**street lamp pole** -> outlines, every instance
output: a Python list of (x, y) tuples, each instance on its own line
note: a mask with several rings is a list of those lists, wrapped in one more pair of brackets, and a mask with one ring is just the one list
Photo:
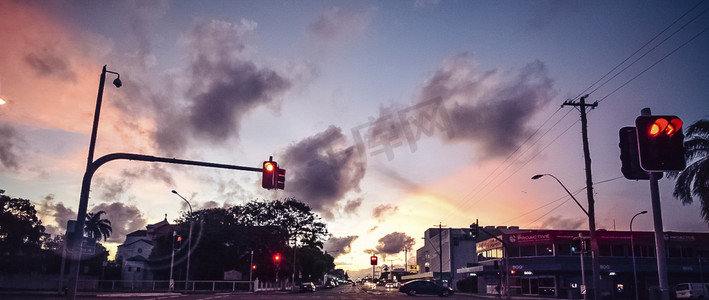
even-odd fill
[(633, 216), (631, 219), (630, 224), (630, 232), (631, 250), (633, 267), (634, 283), (635, 295), (635, 299), (637, 300), (639, 299), (638, 290), (638, 285), (636, 269), (636, 262), (634, 253), (635, 253), (633, 234), (633, 227), (632, 225), (634, 220), (638, 215), (645, 214), (648, 212), (646, 211), (641, 211)]
[(588, 217), (590, 238), (591, 242), (591, 256), (593, 276), (592, 281), (594, 299), (599, 299), (599, 291), (598, 282), (600, 278), (600, 273), (598, 270), (598, 246), (596, 234), (595, 215), (591, 198), (589, 196), (589, 211), (586, 210), (566, 187), (558, 178), (551, 174), (537, 174), (530, 179), (536, 180), (544, 176), (549, 176), (555, 179), (564, 189)]
[[(74, 238), (70, 246), (72, 260), (71, 263), (71, 271), (69, 281), (69, 286), (67, 292), (67, 298), (73, 300), (76, 296), (76, 292), (79, 274), (79, 265), (81, 257), (81, 246), (83, 239), (83, 234), (88, 203), (88, 197), (82, 197), (85, 193), (84, 188), (88, 193), (88, 188), (82, 182), (82, 190), (78, 208), (76, 224), (75, 222)], [(118, 76), (112, 83), (118, 88), (123, 86), (118, 73), (107, 70), (106, 65), (104, 65), (100, 76), (100, 80), (93, 123), (88, 152), (86, 171), (83, 179), (90, 178), (88, 174), (92, 174), (96, 170), (92, 170), (93, 159), (102, 100), (105, 81), (107, 72)]]
[[(186, 282), (185, 288), (187, 289), (189, 280), (190, 268), (191, 246), (191, 244), (193, 225), (193, 221), (194, 220), (190, 219), (190, 223), (188, 241), (188, 250), (187, 261), (186, 274), (186, 278), (185, 282)], [(172, 190), (172, 193), (176, 194), (178, 196), (187, 203), (190, 210), (190, 218), (192, 217), (193, 213), (192, 208), (190, 202), (181, 195), (175, 190)]]

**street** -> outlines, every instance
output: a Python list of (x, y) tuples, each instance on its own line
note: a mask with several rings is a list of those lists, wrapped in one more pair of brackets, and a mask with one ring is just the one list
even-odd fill
[[(386, 289), (382, 287), (378, 287), (374, 290), (361, 286), (356, 286), (346, 285), (329, 289), (319, 289), (315, 292), (304, 292), (300, 293), (280, 292), (240, 293), (191, 294), (169, 293), (133, 294), (123, 293), (108, 293), (92, 295), (77, 295), (81, 299), (98, 299), (109, 300), (132, 299), (159, 300), (165, 299), (174, 300), (207, 300), (218, 299), (222, 300), (237, 299), (357, 299), (361, 300), (368, 299), (392, 299), (415, 298), (439, 298), (438, 296), (426, 295), (420, 295), (413, 297), (409, 297), (395, 289)], [(4, 299), (66, 299), (65, 297), (51, 296), (34, 296), (15, 294), (17, 295), (2, 295)], [(445, 299), (487, 299), (489, 298), (475, 297), (468, 295), (455, 295), (455, 294)]]

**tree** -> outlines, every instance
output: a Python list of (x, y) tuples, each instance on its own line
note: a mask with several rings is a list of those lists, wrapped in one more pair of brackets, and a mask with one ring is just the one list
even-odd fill
[(685, 205), (691, 204), (695, 196), (700, 202), (702, 216), (705, 222), (709, 223), (709, 119), (704, 119), (696, 122), (689, 126), (686, 132), (685, 142), (687, 166), (683, 171), (679, 172), (668, 173), (668, 177), (677, 179), (676, 180), (673, 196), (681, 201)]
[(39, 219), (36, 215), (37, 212), (30, 200), (18, 198), (12, 198), (4, 194), (5, 191), (0, 189), (0, 255), (7, 256), (21, 255), (31, 253), (40, 249), (44, 239), (49, 235), (45, 233), (45, 228)]
[(104, 211), (99, 211), (95, 213), (88, 213), (86, 216), (85, 227), (84, 231), (87, 237), (96, 241), (105, 240), (111, 235), (112, 229), (110, 220), (101, 218), (101, 215), (107, 213)]

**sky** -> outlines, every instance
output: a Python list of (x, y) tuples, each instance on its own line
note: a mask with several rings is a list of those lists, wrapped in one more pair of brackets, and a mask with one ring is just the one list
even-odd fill
[[(107, 75), (94, 158), (120, 152), (256, 167), (271, 156), (287, 171), (285, 191), (262, 190), (259, 173), (131, 161), (113, 161), (101, 167), (92, 180), (89, 212), (104, 210), (114, 229), (106, 244), (113, 255), (126, 234), (166, 218), (172, 223), (188, 210), (187, 204), (170, 191), (175, 189), (197, 209), (231, 206), (253, 200), (293, 197), (308, 204), (327, 224), (331, 237), (323, 249), (336, 256), (336, 266), (352, 272), (369, 268), (369, 254), (376, 253), (385, 264), (404, 265), (404, 248), (412, 265), (415, 250), (423, 245), (423, 231), (437, 225), (465, 229), (477, 219), (481, 226), (517, 226), (534, 229), (588, 229), (586, 216), (552, 177), (530, 180), (534, 174), (553, 174), (587, 207), (579, 109), (561, 104), (588, 94), (587, 102), (599, 104), (587, 113), (597, 228), (628, 231), (630, 217), (643, 210), (651, 211), (649, 182), (623, 179), (620, 169), (618, 130), (633, 125), (642, 108), (650, 107), (654, 114), (677, 115), (688, 125), (709, 116), (709, 13), (709, 3), (699, 1), (187, 1), (0, 1), (0, 97), (8, 102), (0, 107), (0, 187), (8, 195), (32, 200), (49, 234), (63, 234), (67, 220), (75, 219), (102, 67), (121, 75), (122, 87), (114, 88), (115, 73)], [(707, 232), (698, 201), (686, 206), (672, 196), (673, 180), (665, 178), (659, 182), (665, 231)], [(634, 219), (634, 230), (653, 230), (651, 213)]]

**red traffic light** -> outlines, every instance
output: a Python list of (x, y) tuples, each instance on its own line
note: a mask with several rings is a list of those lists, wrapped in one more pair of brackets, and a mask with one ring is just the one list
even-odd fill
[(257, 269), (257, 266), (256, 265), (252, 265), (251, 267), (253, 270)]
[(684, 141), (684, 136), (682, 132), (683, 121), (676, 116), (668, 115), (655, 115), (651, 116), (640, 116), (635, 120), (637, 131), (637, 140), (640, 163), (641, 168), (648, 172), (681, 171), (686, 167)]
[(280, 254), (275, 254), (273, 257), (274, 262), (279, 263), (281, 261), (281, 257)]
[(263, 162), (262, 174), (262, 187), (266, 189), (274, 189), (276, 184), (276, 176), (278, 167), (276, 162), (268, 160)]
[(669, 120), (663, 117), (658, 117), (650, 124), (647, 132), (650, 137), (654, 137), (658, 136), (663, 133), (670, 137), (674, 135), (677, 131), (681, 129), (683, 122), (678, 118), (674, 117)]
[(377, 256), (373, 255), (370, 258), (370, 262), (373, 266), (378, 264), (378, 260)]

